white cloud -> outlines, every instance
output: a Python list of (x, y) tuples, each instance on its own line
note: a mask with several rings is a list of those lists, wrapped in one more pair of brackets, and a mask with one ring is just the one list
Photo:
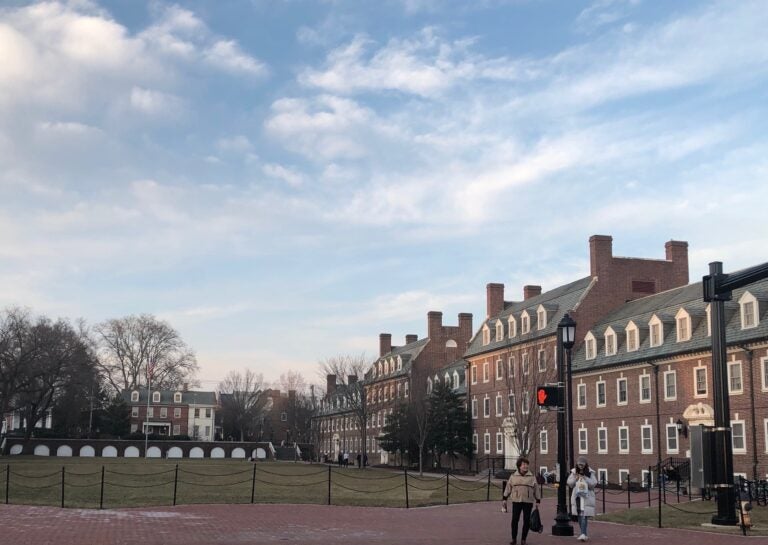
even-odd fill
[(304, 178), (302, 174), (293, 169), (291, 169), (282, 165), (270, 163), (263, 166), (263, 172), (270, 177), (282, 180), (290, 186), (293, 187), (298, 187), (302, 185)]
[(230, 137), (223, 137), (216, 141), (216, 147), (220, 150), (225, 152), (246, 153), (253, 150), (253, 145), (249, 138), (243, 135), (235, 135)]
[(137, 111), (150, 116), (173, 117), (181, 114), (185, 108), (184, 101), (180, 98), (174, 95), (155, 90), (138, 87), (132, 87), (130, 94), (130, 106)]
[(585, 32), (591, 32), (601, 27), (621, 20), (629, 16), (632, 9), (640, 4), (640, 0), (595, 0), (577, 16), (575, 23), (576, 28)]
[(264, 63), (244, 53), (234, 40), (220, 40), (204, 50), (203, 56), (208, 63), (213, 66), (222, 70), (234, 73), (242, 73), (255, 76), (263, 76), (267, 74), (267, 68)]

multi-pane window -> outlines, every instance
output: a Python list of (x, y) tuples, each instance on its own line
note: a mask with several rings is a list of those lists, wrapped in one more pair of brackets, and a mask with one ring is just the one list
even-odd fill
[(472, 419), (473, 418), (477, 418), (478, 416), (478, 410), (477, 399), (472, 399), (471, 406)]
[(678, 342), (682, 341), (686, 341), (690, 339), (689, 326), (689, 320), (688, 316), (680, 316), (677, 320), (677, 338)]
[(515, 413), (515, 394), (511, 393), (510, 393), (508, 397), (508, 405), (509, 415), (514, 415)]
[(529, 412), (529, 399), (528, 395), (523, 395), (522, 397), (522, 401), (521, 410), (522, 414), (528, 414)]
[(696, 367), (694, 371), (695, 389), (696, 395), (706, 395), (708, 391), (707, 384), (707, 372), (706, 367)]
[(579, 453), (588, 453), (588, 430), (584, 428), (580, 428), (578, 431), (578, 437), (579, 441), (578, 445)]
[(745, 301), (742, 306), (742, 328), (748, 328), (756, 326), (755, 313), (755, 305), (754, 301)]
[(530, 320), (528, 315), (526, 311), (521, 317), (521, 329), (523, 334), (528, 333), (530, 330)]
[(734, 453), (746, 453), (745, 426), (744, 421), (731, 421), (732, 439), (732, 447)]
[(672, 400), (676, 399), (677, 395), (676, 386), (676, 371), (668, 371), (664, 373), (664, 396), (665, 400)]
[(761, 359), (762, 369), (762, 390), (768, 390), (768, 358)]
[(642, 425), (641, 428), (641, 453), (652, 453), (653, 449), (652, 434), (652, 425)]
[(147, 410), (147, 418), (153, 418), (154, 416), (154, 409), (153, 407), (149, 407)]
[(491, 449), (491, 438), (490, 433), (486, 432), (484, 435), (484, 451), (486, 454), (490, 453)]
[(501, 432), (497, 432), (496, 437), (496, 452), (500, 454), (501, 453), (503, 453), (504, 448), (504, 444), (503, 435)]
[(489, 397), (485, 397), (483, 401), (484, 403), (484, 417), (486, 418), (490, 417), (490, 399)]
[(607, 428), (602, 427), (597, 429), (598, 435), (598, 453), (606, 453), (608, 450), (608, 439)]
[(508, 378), (513, 379), (515, 375), (515, 358), (514, 356), (510, 356), (508, 360)]
[(529, 372), (529, 364), (528, 353), (523, 353), (522, 356), (522, 373), (526, 376)]
[(578, 408), (586, 408), (587, 402), (587, 385), (583, 383), (577, 384), (577, 400)]
[(537, 313), (537, 328), (540, 330), (545, 328), (547, 324), (546, 310), (544, 309), (540, 309)]
[(139, 408), (135, 406), (132, 408), (131, 416), (135, 418), (139, 416)]
[(496, 380), (500, 380), (503, 379), (503, 375), (504, 367), (503, 360), (500, 358), (496, 360)]
[(598, 381), (596, 384), (596, 403), (598, 407), (605, 406), (606, 404), (606, 383), (603, 381)]
[(502, 340), (504, 336), (503, 331), (503, 325), (501, 321), (496, 322), (496, 339), (494, 340), (498, 341)]
[(621, 426), (618, 428), (619, 446), (619, 453), (628, 453), (630, 448), (629, 435), (629, 428), (626, 426)]
[(177, 407), (175, 408), (174, 409), (174, 418), (180, 418), (181, 416), (181, 408)]
[(138, 402), (139, 400), (139, 392), (137, 391), (133, 391), (131, 394), (131, 401), (134, 402)]
[(728, 365), (729, 393), (743, 393), (742, 368), (741, 362), (730, 362)]
[(627, 404), (628, 400), (628, 395), (627, 386), (628, 382), (626, 378), (618, 378), (617, 381), (617, 404), (622, 405)]
[(473, 452), (477, 452), (478, 450), (478, 436), (475, 432), (472, 437), (473, 451)]
[(502, 416), (503, 412), (503, 399), (500, 393), (496, 397), (496, 416)]
[(160, 401), (160, 396), (161, 396), (160, 392), (153, 392), (152, 398), (152, 402), (157, 403), (161, 402)]
[(616, 353), (616, 338), (613, 333), (605, 334), (605, 352), (606, 356), (613, 355)]
[(586, 359), (595, 359), (595, 340), (592, 338), (587, 338), (585, 341), (585, 350), (586, 354), (585, 355)]
[(541, 349), (538, 352), (538, 369), (541, 373), (546, 371), (546, 354), (545, 350)]
[(174, 424), (173, 427), (173, 435), (180, 435), (181, 433), (181, 429), (179, 424)]
[(510, 316), (508, 323), (509, 337), (512, 338), (516, 336), (517, 332), (517, 324), (513, 317)]
[(544, 454), (548, 454), (548, 434), (547, 430), (541, 430), (539, 435), (540, 447), (540, 453)]
[(661, 323), (652, 323), (650, 326), (650, 334), (651, 338), (650, 343), (652, 347), (659, 346), (661, 343)]
[(678, 452), (678, 433), (676, 424), (666, 424), (666, 433), (667, 453), (673, 453), (673, 454)]
[(638, 333), (637, 329), (633, 328), (632, 329), (628, 329), (626, 333), (627, 337), (627, 351), (633, 351), (637, 350), (638, 346)]
[(477, 381), (477, 366), (473, 364), (471, 367), (471, 383), (476, 385)]
[(640, 375), (640, 402), (649, 402), (651, 399), (651, 392), (650, 375)]
[(485, 362), (483, 365), (483, 382), (489, 382), (490, 380), (490, 375), (489, 362)]
[(161, 407), (160, 410), (160, 418), (164, 418), (163, 419), (167, 418), (167, 407)]

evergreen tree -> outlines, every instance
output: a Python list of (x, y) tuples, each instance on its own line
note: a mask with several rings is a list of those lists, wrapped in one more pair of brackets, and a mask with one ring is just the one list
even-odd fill
[(387, 418), (387, 423), (383, 428), (383, 434), (379, 439), (379, 443), (382, 449), (390, 453), (395, 453), (399, 452), (403, 455), (413, 453), (417, 448), (413, 435), (414, 426), (413, 415), (410, 405), (403, 403), (390, 415)]
[(450, 456), (452, 465), (458, 456), (470, 457), (472, 452), (471, 431), (471, 425), (469, 416), (464, 406), (462, 397), (446, 384), (439, 383), (435, 385), (429, 399), (430, 434), (428, 441), (428, 447), (432, 452), (439, 466), (442, 455)]

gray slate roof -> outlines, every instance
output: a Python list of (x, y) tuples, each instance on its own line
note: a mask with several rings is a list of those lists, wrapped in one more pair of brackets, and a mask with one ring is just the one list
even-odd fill
[[(583, 339), (577, 340), (582, 344), (574, 351), (572, 364), (574, 372), (635, 363), (682, 354), (711, 351), (712, 338), (708, 335), (706, 308), (708, 304), (703, 301), (702, 284), (698, 282), (628, 302), (599, 321), (591, 330), (596, 339), (596, 358), (587, 361)], [(728, 345), (738, 345), (768, 338), (768, 279), (733, 291), (732, 300), (725, 303), (726, 341)], [(740, 308), (738, 301), (747, 290), (758, 299), (758, 310), (759, 326), (742, 330)], [(677, 342), (675, 316), (682, 307), (691, 315), (691, 340)], [(651, 348), (648, 323), (655, 313), (664, 323), (664, 338), (661, 345)], [(639, 350), (627, 352), (625, 329), (631, 320), (640, 328)], [(603, 337), (605, 330), (610, 326), (616, 331), (617, 350), (615, 355), (605, 356)]]
[[(217, 405), (216, 393), (211, 391), (188, 391), (182, 392), (182, 404), (191, 405)], [(139, 403), (147, 404), (147, 391), (145, 387), (132, 390), (123, 390), (121, 394), (123, 398), (127, 403), (131, 403), (131, 392), (139, 390)], [(173, 400), (175, 394), (179, 390), (160, 390), (161, 395), (159, 403), (152, 402), (157, 405), (171, 405), (175, 404)], [(153, 389), (152, 392), (159, 391)]]
[[(418, 356), (429, 342), (429, 338), (425, 337), (407, 345), (392, 347), (391, 351), (376, 359), (369, 370), (365, 375), (365, 384), (372, 384), (381, 380), (387, 380), (395, 377), (408, 375), (411, 369), (412, 363)], [(390, 359), (396, 361), (397, 356), (400, 356), (403, 364), (401, 369), (382, 376), (373, 377), (372, 369), (373, 365), (378, 365), (379, 362)]]
[[(565, 313), (569, 312), (574, 308), (587, 292), (592, 283), (592, 277), (586, 277), (520, 302), (505, 302), (503, 311), (496, 316), (490, 317), (483, 322), (471, 342), (463, 357), (469, 357), (503, 348), (510, 347), (539, 338), (550, 336), (556, 333), (557, 325)], [(547, 311), (547, 326), (540, 330), (536, 326), (536, 309), (542, 304)], [(531, 318), (531, 330), (525, 334), (521, 334), (520, 318), (522, 313), (527, 310)], [(517, 321), (517, 335), (513, 338), (509, 339), (508, 318), (513, 314)], [(491, 341), (488, 345), (482, 345), (482, 328), (487, 324), (490, 329)], [(504, 336), (500, 339), (495, 339), (496, 329), (496, 324), (500, 319), (504, 329)]]

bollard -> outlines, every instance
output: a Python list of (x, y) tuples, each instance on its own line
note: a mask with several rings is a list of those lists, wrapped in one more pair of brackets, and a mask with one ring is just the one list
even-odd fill
[(100, 497), (99, 508), (99, 509), (103, 509), (104, 489), (105, 473), (105, 469), (104, 464), (101, 469)]
[(256, 465), (255, 461), (253, 466), (252, 481), (251, 502), (252, 505), (254, 503), (255, 497), (255, 492), (256, 472)]
[(409, 507), (409, 500), (408, 481), (408, 477), (407, 468), (404, 468), (405, 495), (406, 505), (407, 510)]
[(489, 471), (488, 475), (487, 484), (487, 490), (486, 501), (490, 501), (490, 492), (491, 478), (491, 474)]
[(173, 493), (173, 506), (176, 506), (177, 500), (177, 495), (178, 473), (179, 467), (177, 463), (175, 466), (174, 486)]

